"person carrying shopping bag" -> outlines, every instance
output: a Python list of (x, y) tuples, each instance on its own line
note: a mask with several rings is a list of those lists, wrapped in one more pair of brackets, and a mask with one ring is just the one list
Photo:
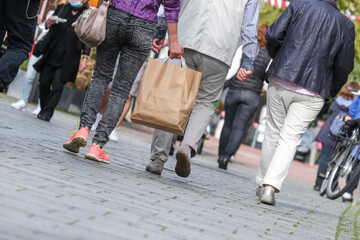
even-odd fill
[[(176, 153), (177, 163), (175, 169), (176, 174), (181, 177), (189, 177), (191, 170), (190, 158), (195, 156), (195, 149), (197, 149), (197, 144), (202, 136), (214, 112), (214, 104), (220, 98), (224, 84), (224, 81), (234, 56), (237, 49), (242, 41), (244, 57), (238, 75), (239, 81), (243, 81), (252, 75), (253, 66), (259, 50), (257, 38), (257, 30), (259, 10), (258, 4), (258, 0), (229, 0), (225, 1), (189, 0), (183, 0), (179, 20), (179, 35), (181, 44), (185, 47), (184, 58), (186, 63), (189, 68), (203, 73), (195, 105), (192, 110), (180, 149)], [(155, 130), (152, 143), (150, 162), (146, 168), (146, 170), (155, 174), (161, 174), (165, 162), (167, 161), (173, 135), (171, 133), (159, 130)], [(161, 40), (155, 42), (158, 46), (162, 44)]]
[(118, 66), (108, 103), (107, 103), (104, 114), (98, 125), (96, 132), (89, 150), (85, 157), (94, 160), (109, 163), (111, 158), (105, 153), (104, 146), (108, 141), (108, 137), (118, 121), (128, 97), (130, 90), (139, 70), (148, 56), (157, 27), (157, 14), (160, 4), (164, 3), (167, 25), (169, 33), (170, 55), (171, 58), (180, 58), (183, 53), (183, 48), (179, 43), (177, 37), (177, 27), (178, 15), (180, 8), (180, 4), (179, 0), (112, 0), (107, 12), (106, 31), (105, 39), (98, 47), (94, 74), (84, 100), (80, 121), (79, 129), (74, 134), (63, 146), (66, 149), (75, 153), (79, 152), (80, 147), (86, 147), (89, 131), (95, 121), (98, 110), (106, 90), (110, 82), (111, 82), (117, 56), (121, 52)]

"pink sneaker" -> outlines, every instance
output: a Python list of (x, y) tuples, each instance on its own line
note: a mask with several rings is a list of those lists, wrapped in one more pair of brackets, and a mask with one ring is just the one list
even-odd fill
[(63, 144), (63, 147), (67, 150), (74, 153), (78, 153), (80, 148), (81, 147), (85, 147), (87, 143), (87, 139), (89, 134), (89, 130), (86, 128), (81, 128), (75, 132), (70, 139)]
[(90, 148), (88, 152), (85, 156), (85, 158), (97, 161), (106, 163), (110, 163), (110, 159), (108, 155), (105, 152), (104, 148), (101, 148), (100, 145), (95, 144), (97, 143), (93, 143)]

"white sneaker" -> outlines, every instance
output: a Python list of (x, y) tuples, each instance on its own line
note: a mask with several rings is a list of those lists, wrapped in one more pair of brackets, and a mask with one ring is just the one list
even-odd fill
[(40, 112), (41, 110), (40, 104), (39, 102), (36, 108), (32, 113), (32, 114), (37, 116)]
[(96, 121), (94, 123), (91, 128), (91, 131), (95, 131), (101, 119), (102, 119), (102, 116), (99, 112), (96, 117)]
[(117, 128), (115, 128), (111, 133), (109, 136), (109, 140), (116, 142), (120, 141), (119, 140), (117, 133)]
[(17, 110), (20, 110), (25, 111), (26, 106), (26, 102), (24, 100), (20, 99), (18, 102), (14, 103), (11, 104), (11, 107)]
[(352, 194), (347, 192), (346, 192), (342, 195), (344, 201), (352, 201)]

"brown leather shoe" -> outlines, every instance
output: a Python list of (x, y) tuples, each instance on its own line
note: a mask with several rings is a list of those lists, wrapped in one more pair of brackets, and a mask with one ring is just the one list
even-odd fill
[(175, 171), (178, 176), (183, 177), (185, 178), (189, 176), (191, 171), (190, 156), (191, 149), (190, 148), (188, 145), (182, 145), (176, 154), (176, 158), (177, 162), (175, 167)]
[(162, 172), (164, 167), (164, 163), (163, 161), (159, 159), (156, 159), (152, 161), (146, 166), (146, 171), (156, 174), (161, 175)]

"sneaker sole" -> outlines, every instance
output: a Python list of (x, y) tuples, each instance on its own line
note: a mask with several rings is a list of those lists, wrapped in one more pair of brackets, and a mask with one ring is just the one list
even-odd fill
[(190, 161), (188, 157), (184, 151), (180, 150), (176, 153), (176, 158), (177, 162), (176, 164), (175, 171), (178, 176), (186, 178), (187, 177), (190, 175), (191, 169)]
[(87, 139), (86, 139), (83, 137), (75, 137), (69, 142), (63, 144), (63, 147), (67, 150), (74, 153), (78, 153), (80, 148), (81, 147), (85, 147), (87, 144)]
[(13, 106), (11, 106), (13, 109), (21, 111), (25, 111), (26, 107), (17, 108)]
[(86, 153), (85, 158), (96, 161), (105, 163), (109, 164), (110, 162), (103, 159), (98, 158), (95, 156), (91, 154), (87, 154)]

